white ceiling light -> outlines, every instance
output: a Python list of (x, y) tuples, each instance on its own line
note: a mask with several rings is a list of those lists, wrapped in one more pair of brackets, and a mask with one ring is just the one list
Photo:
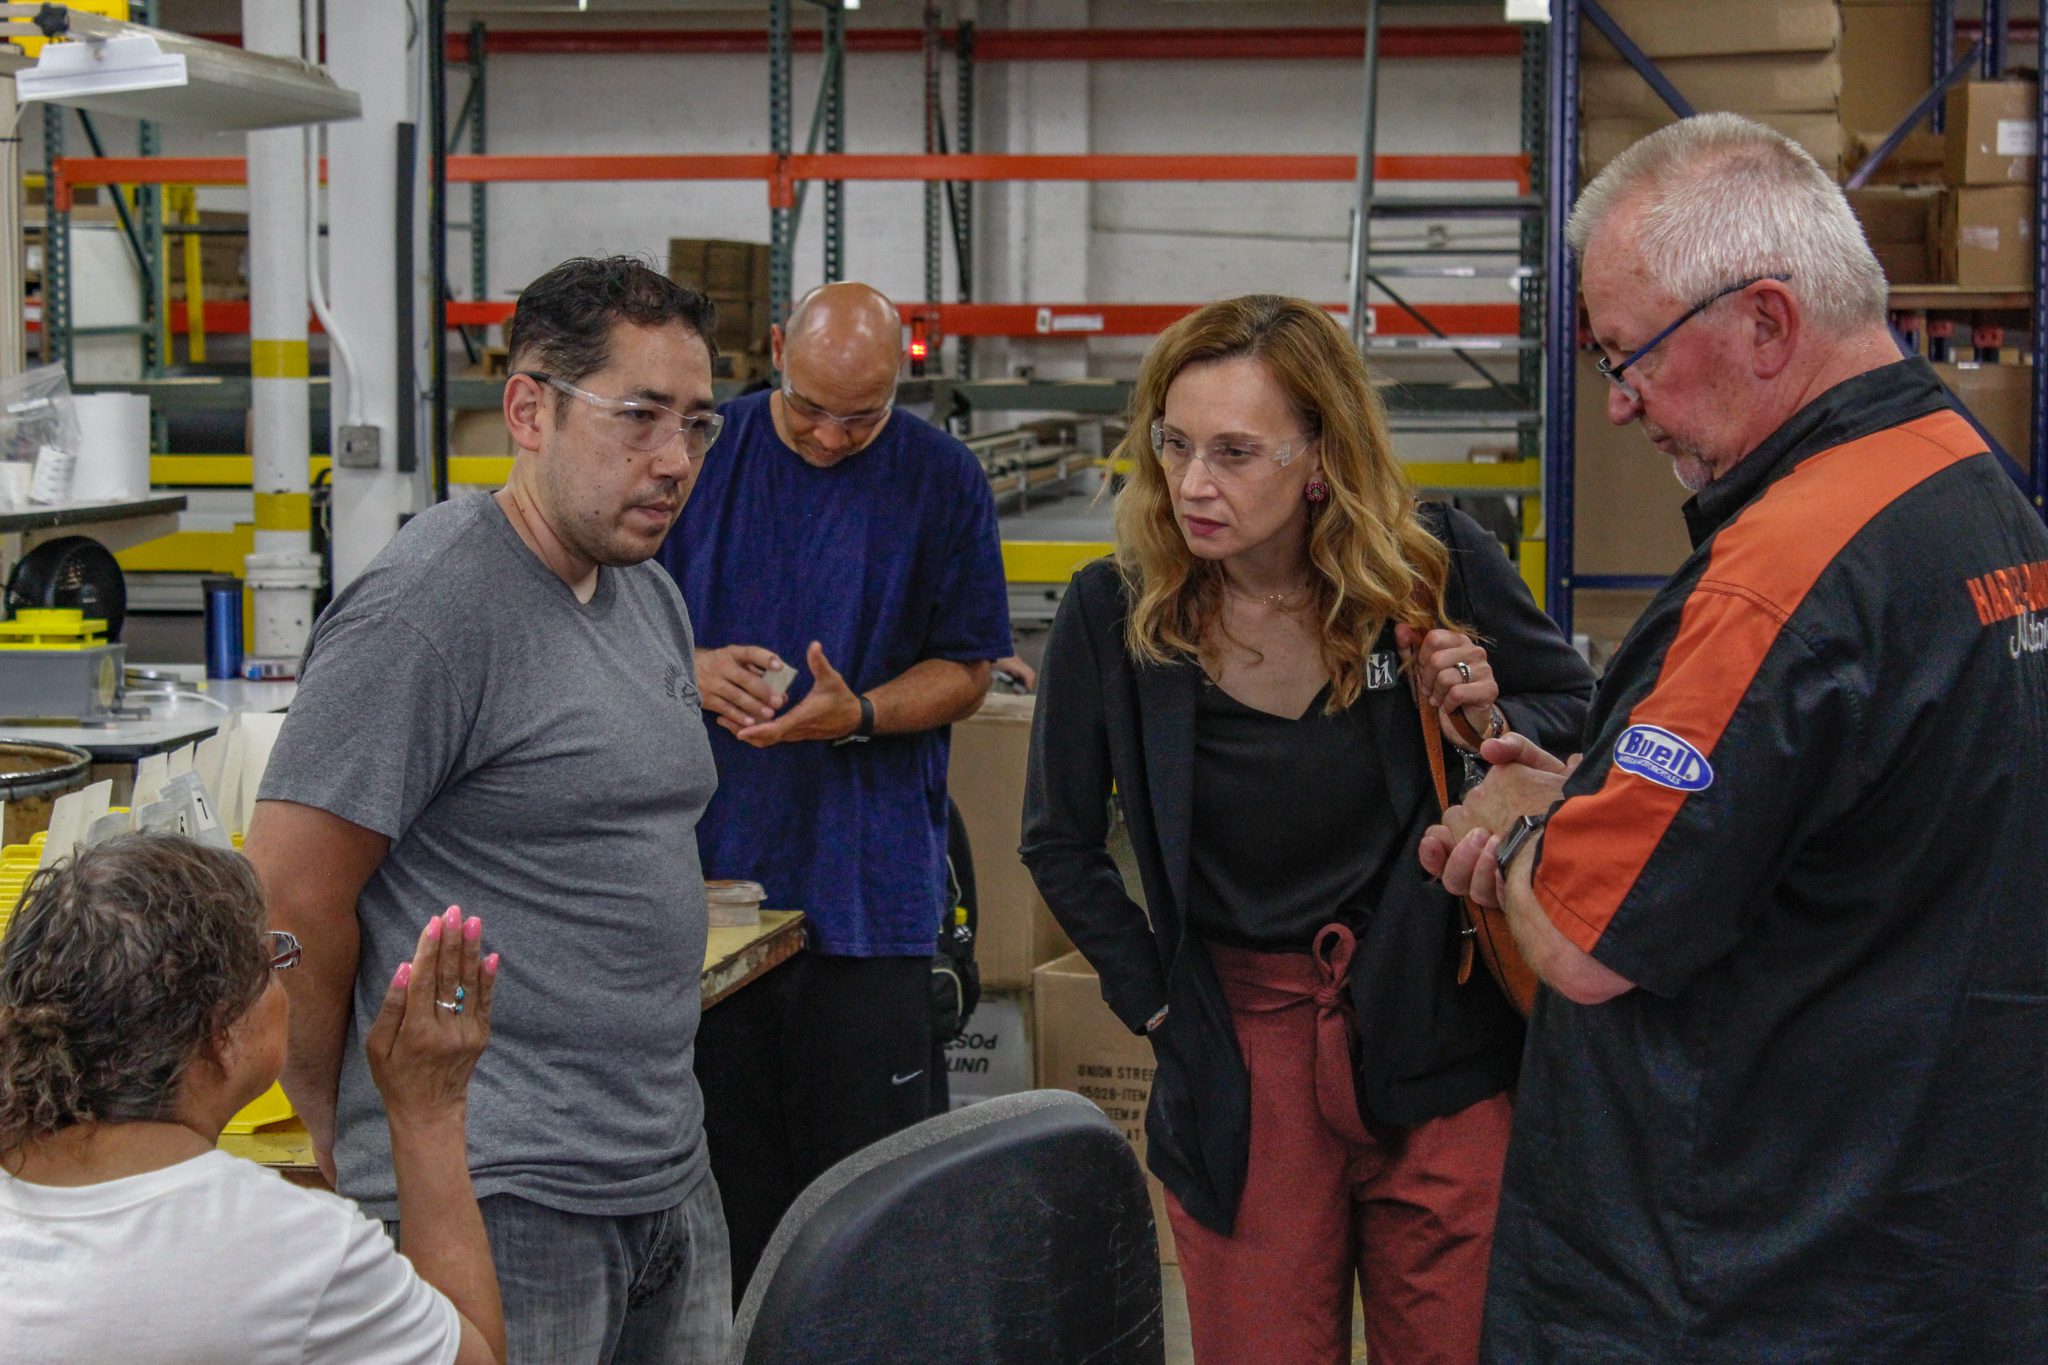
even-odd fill
[(158, 29), (116, 21), (52, 5), (4, 3), (8, 33), (46, 32), (53, 27), (73, 41), (45, 43), (35, 64), (16, 72), (16, 94), (21, 103), (40, 101), (160, 123), (246, 130), (355, 119), (361, 116), (360, 96), (335, 84), (320, 67), (292, 59), (259, 54)]

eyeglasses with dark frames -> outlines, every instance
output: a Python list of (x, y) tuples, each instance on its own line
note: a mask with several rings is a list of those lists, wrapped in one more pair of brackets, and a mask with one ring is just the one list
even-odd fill
[(1596, 361), (1596, 370), (1623, 392), (1631, 402), (1640, 401), (1640, 395), (1622, 377), (1622, 373), (1639, 362), (1692, 319), (1720, 300), (1765, 281), (1788, 282), (1791, 276), (1786, 273), (1774, 273), (1748, 278), (1729, 285), (1696, 304), (1654, 336), (1651, 340), (1618, 363), (1612, 363), (1604, 355)]

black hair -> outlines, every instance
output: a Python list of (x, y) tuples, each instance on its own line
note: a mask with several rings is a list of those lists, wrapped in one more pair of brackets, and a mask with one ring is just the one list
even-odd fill
[(536, 279), (521, 293), (508, 329), (507, 343), (512, 370), (540, 370), (574, 384), (607, 366), (612, 329), (621, 322), (652, 328), (679, 322), (702, 340), (715, 361), (716, 306), (704, 293), (669, 279), (638, 257), (616, 255), (602, 258), (577, 257), (563, 262)]

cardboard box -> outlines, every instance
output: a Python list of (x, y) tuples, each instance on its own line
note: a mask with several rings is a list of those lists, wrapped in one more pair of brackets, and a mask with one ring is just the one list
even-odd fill
[(1879, 142), (1908, 114), (1931, 83), (1933, 21), (1930, 0), (1899, 0), (1883, 4), (1842, 4), (1842, 33), (1839, 54), (1842, 83), (1839, 110), (1845, 129), (1874, 132)]
[[(236, 300), (248, 298), (248, 259), (247, 214), (201, 211), (198, 226), (227, 231), (207, 233), (196, 238), (200, 245), (200, 268), (203, 296), (207, 300)], [(166, 224), (164, 251), (170, 300), (184, 300), (187, 296), (185, 238), (176, 233), (180, 224)]]
[(1934, 280), (1937, 267), (1935, 245), (1939, 237), (1941, 195), (1938, 191), (1897, 187), (1882, 187), (1847, 191), (1845, 195), (1863, 228), (1865, 237), (1891, 283), (1924, 283)]
[(1035, 697), (991, 693), (976, 716), (952, 726), (948, 790), (960, 809), (972, 849), (978, 898), (976, 955), (985, 989), (1029, 989), (1034, 968), (1071, 951), (1072, 945), (1052, 917), (1018, 855), (1029, 740)]
[(954, 1108), (1035, 1088), (1035, 1056), (1032, 1043), (1030, 996), (1025, 992), (989, 992), (984, 992), (963, 1036), (945, 1048), (950, 1107)]
[[(1673, 58), (1657, 64), (1665, 77), (1700, 111), (1775, 112), (1835, 112), (1845, 92), (1842, 65), (1834, 51), (1759, 55)], [(1582, 68), (1582, 105), (1587, 115), (1655, 118), (1669, 109), (1631, 65), (1617, 61), (1587, 61)]]
[(1675, 478), (1669, 458), (1652, 446), (1637, 422), (1618, 428), (1606, 416), (1611, 383), (1596, 371), (1592, 355), (1581, 353), (1577, 359), (1574, 567), (1579, 574), (1614, 575), (1669, 574), (1692, 550), (1680, 507), (1689, 495)]
[(755, 296), (745, 292), (713, 292), (708, 295), (716, 309), (714, 335), (720, 352), (745, 353), (766, 352), (769, 342), (769, 305), (766, 295)]
[(517, 453), (511, 441), (501, 408), (484, 410), (459, 410), (450, 415), (450, 450), (453, 455), (512, 457)]
[[(1667, 108), (1651, 116), (1643, 118), (1588, 117), (1582, 121), (1582, 162), (1588, 180), (1613, 159), (1643, 137), (1678, 120)], [(1758, 122), (1773, 128), (1804, 147), (1830, 176), (1839, 175), (1846, 143), (1840, 121), (1833, 113), (1744, 113)]]
[[(1071, 953), (1034, 971), (1032, 1004), (1038, 1087), (1070, 1090), (1096, 1102), (1130, 1140), (1142, 1165), (1147, 1147), (1143, 1124), (1156, 1064), (1150, 1042), (1127, 1029), (1102, 1001), (1097, 973), (1079, 953)], [(1172, 1234), (1165, 1211), (1163, 1186), (1147, 1171), (1146, 1178), (1159, 1239), (1159, 1258), (1163, 1265), (1175, 1262)]]
[(1937, 363), (1932, 366), (1947, 387), (1985, 430), (2003, 446), (2010, 457), (2023, 469), (2031, 469), (2031, 398), (2035, 372), (2032, 365), (2014, 364)]
[[(1946, 142), (1941, 135), (1922, 130), (1909, 134), (1884, 162), (1873, 173), (1866, 183), (1872, 185), (1938, 186), (1943, 180)], [(1845, 135), (1849, 149), (1844, 161), (1844, 172), (1859, 169), (1885, 140), (1891, 130), (1869, 131), (1852, 131), (1845, 119)]]
[(1655, 595), (1654, 590), (1580, 589), (1573, 592), (1573, 635), (1586, 637), (1588, 660), (1597, 673), (1603, 672), (1622, 642)]
[[(1603, 8), (1627, 36), (1647, 55), (1655, 59), (1790, 52), (1832, 52), (1838, 47), (1842, 23), (1834, 0), (1716, 0), (1710, 4), (1690, 4), (1669, 0), (1604, 0)], [(1619, 54), (1590, 23), (1585, 25), (1583, 51), (1588, 59), (1617, 58)]]
[(1943, 282), (1979, 289), (2031, 289), (2034, 201), (2032, 186), (2009, 185), (1967, 187), (1943, 191), (1938, 244), (1938, 278)]
[(669, 243), (669, 275), (671, 279), (710, 294), (731, 293), (767, 295), (769, 279), (769, 246), (763, 243), (715, 239), (671, 239)]
[(1945, 122), (1946, 130), (1945, 179), (1951, 186), (2034, 184), (2036, 159), (2036, 84), (2024, 81), (1969, 81), (1952, 88), (1947, 95)]

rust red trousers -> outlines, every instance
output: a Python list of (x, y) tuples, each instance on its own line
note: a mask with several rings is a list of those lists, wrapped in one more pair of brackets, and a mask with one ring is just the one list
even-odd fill
[(1367, 1357), (1374, 1365), (1471, 1365), (1477, 1358), (1486, 1275), (1512, 1105), (1504, 1094), (1411, 1128), (1367, 1127), (1360, 1118), (1352, 1075), (1346, 977), (1353, 944), (1349, 931), (1333, 924), (1319, 934), (1314, 954), (1256, 952), (1209, 945), (1250, 1077), (1250, 1148), (1247, 1176), (1232, 1236), (1223, 1236), (1192, 1220), (1169, 1193), (1167, 1202), (1188, 1299), (1195, 1358), (1200, 1365), (1350, 1362), (1354, 1281), (1363, 1303)]

